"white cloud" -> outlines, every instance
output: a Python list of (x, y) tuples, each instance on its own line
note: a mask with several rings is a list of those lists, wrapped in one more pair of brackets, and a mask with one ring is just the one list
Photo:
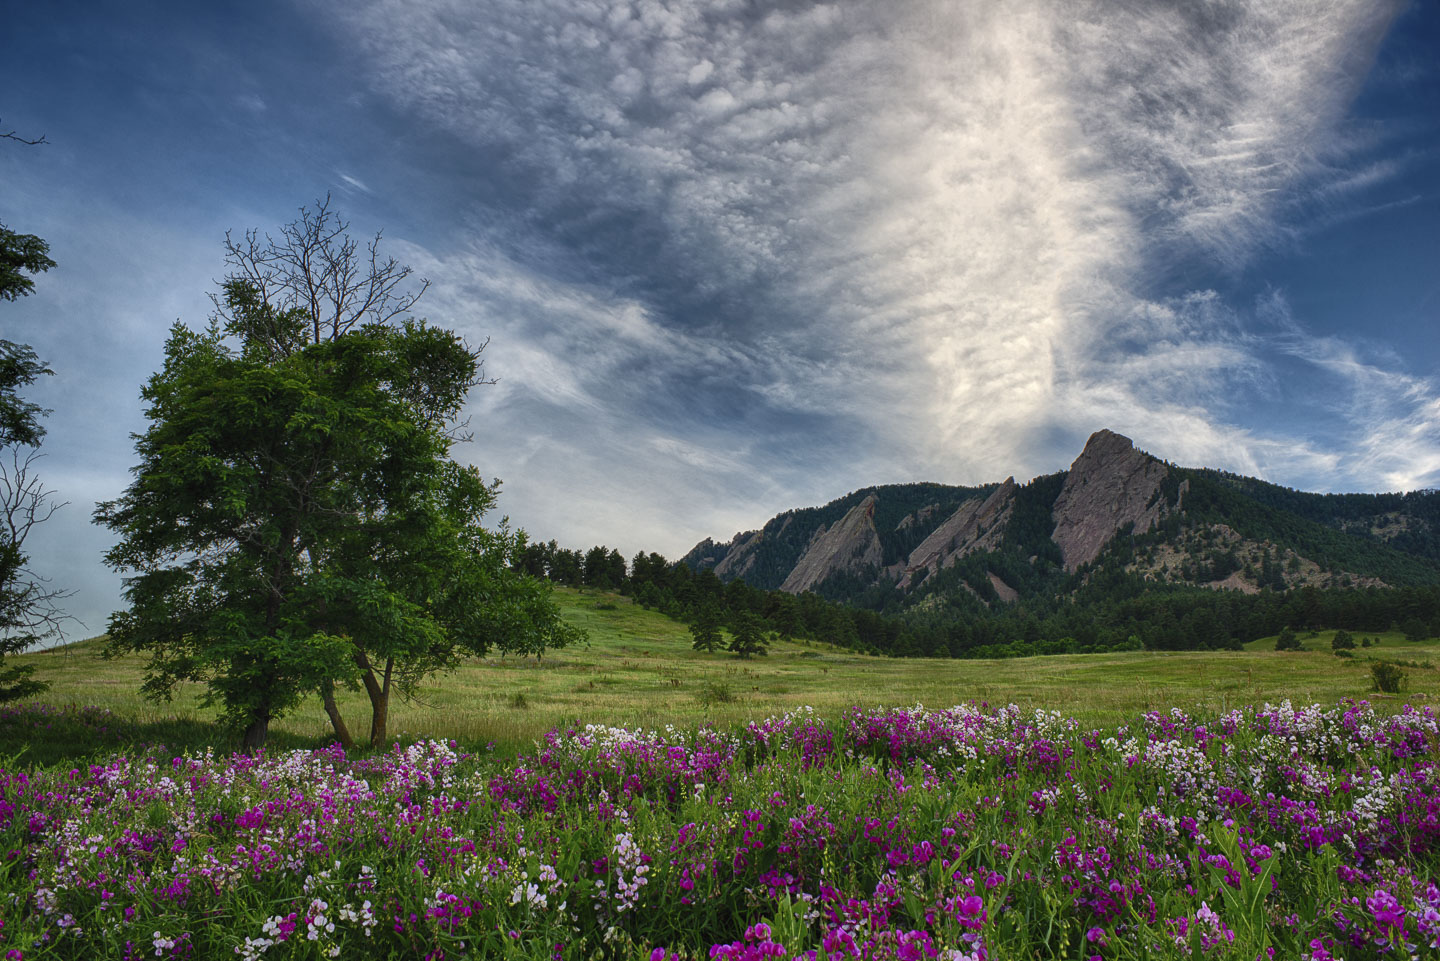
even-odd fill
[[(1172, 460), (1214, 464), (1314, 486), (1338, 479), (1366, 488), (1435, 478), (1434, 384), (1371, 365), (1361, 370), (1285, 347), (1251, 314), (1162, 279), (1180, 261), (1239, 271), (1259, 251), (1293, 236), (1292, 212), (1346, 202), (1394, 176), (1401, 164), (1366, 159), (1342, 120), (1400, 0), (1114, 3), (820, 4), (758, 13), (743, 3), (497, 0), (482, 12), (456, 1), (370, 0), (339, 15), (372, 69), (374, 91), (503, 163), (514, 203), (486, 211), (480, 242), (515, 256), (437, 255), (437, 266), (464, 278), (450, 295), (454, 317), (478, 310), (505, 382), (488, 405), (544, 402), (591, 425), (566, 437), (568, 462), (611, 473), (644, 463), (634, 483), (700, 490), (711, 474), (729, 477), (732, 489), (800, 499), (824, 476), (831, 495), (896, 468), (951, 481), (980, 481), (1062, 467), (1090, 429), (1112, 426)], [(1280, 361), (1301, 359), (1345, 378), (1380, 413), (1357, 415), (1345, 436), (1325, 439), (1286, 429), (1254, 411), (1283, 393)], [(1380, 456), (1376, 436), (1403, 447), (1404, 455)], [(616, 438), (669, 436), (660, 444)]]
[(364, 183), (358, 179), (348, 174), (341, 172), (337, 172), (340, 179), (343, 183), (353, 189), (365, 194), (370, 194), (374, 192)]

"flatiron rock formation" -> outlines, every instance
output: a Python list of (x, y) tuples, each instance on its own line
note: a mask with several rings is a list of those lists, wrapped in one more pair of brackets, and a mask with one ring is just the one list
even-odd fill
[[(1115, 580), (1251, 592), (1312, 587), (1335, 590), (1440, 586), (1440, 491), (1376, 494), (1315, 494), (1217, 470), (1173, 466), (1135, 448), (1130, 439), (1107, 429), (1093, 434), (1067, 471), (1038, 476), (1023, 484), (956, 486), (926, 481), (861, 488), (820, 507), (794, 508), (722, 545), (706, 538), (681, 560), (694, 571), (712, 570), (723, 582), (743, 577), (750, 586), (801, 593), (807, 590), (872, 607), (959, 617), (975, 611), (975, 600), (1025, 603), (1033, 597), (1080, 597), (1092, 586), (1111, 592)], [(1104, 576), (1069, 577), (1082, 568)]]
[(879, 566), (883, 558), (883, 550), (874, 522), (875, 496), (871, 494), (854, 507), (831, 528), (820, 527), (815, 533), (801, 558), (779, 588), (784, 591), (797, 594), (812, 589), (833, 574), (843, 571), (861, 570), (869, 566)]
[(763, 539), (763, 531), (755, 531), (739, 534), (734, 540), (728, 552), (714, 567), (715, 574), (725, 580), (743, 577), (753, 568), (757, 557), (756, 551)]
[(1130, 438), (1101, 429), (1090, 437), (1084, 449), (1072, 464), (1052, 511), (1055, 527), (1051, 538), (1060, 548), (1066, 570), (1073, 571), (1097, 558), (1114, 535), (1127, 525), (1133, 524), (1134, 534), (1150, 531), (1159, 519), (1164, 506), (1157, 492), (1168, 471), (1164, 462), (1134, 448)]
[(987, 498), (974, 497), (966, 501), (947, 519), (943, 522), (910, 554), (897, 588), (907, 590), (923, 568), (931, 575), (976, 550), (993, 550), (999, 545), (1006, 522), (1012, 513), (1016, 484), (1011, 476)]

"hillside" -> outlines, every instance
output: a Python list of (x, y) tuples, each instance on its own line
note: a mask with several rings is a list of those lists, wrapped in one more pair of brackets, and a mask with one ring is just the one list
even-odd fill
[(724, 544), (706, 539), (682, 559), (694, 571), (711, 571), (725, 583), (741, 577), (752, 586), (796, 593), (807, 591), (869, 609), (925, 620), (949, 610), (955, 616), (982, 616), (1018, 604), (1042, 616), (1060, 602), (1089, 604), (1134, 595), (1139, 589), (1289, 593), (1307, 587), (1328, 592), (1440, 586), (1440, 492), (1426, 491), (1398, 494), (1311, 494), (1224, 472), (1171, 465), (1135, 448), (1129, 439), (1105, 429), (1094, 434), (1067, 471), (1016, 484), (1014, 479), (973, 488), (918, 484), (864, 488), (821, 507), (788, 511)]

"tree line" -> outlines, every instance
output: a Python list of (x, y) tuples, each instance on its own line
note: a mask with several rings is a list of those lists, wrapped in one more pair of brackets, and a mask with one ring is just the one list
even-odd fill
[[(839, 603), (810, 592), (796, 595), (753, 587), (740, 578), (724, 582), (710, 569), (697, 570), (652, 552), (637, 554), (628, 565), (617, 550), (598, 545), (585, 551), (562, 548), (554, 541), (526, 544), (517, 555), (517, 569), (565, 585), (617, 591), (708, 634), (724, 626), (733, 636), (758, 630), (769, 637), (824, 642), (862, 653), (900, 657), (990, 658), (1132, 650), (1237, 650), (1244, 642), (1290, 629), (1340, 628), (1358, 632), (1397, 629), (1416, 639), (1440, 635), (1440, 586), (1271, 590), (1250, 594), (1180, 585), (1159, 585), (1116, 564), (1094, 571), (1089, 582), (1074, 592), (1038, 593), (1010, 605), (977, 590), (936, 592), (936, 602), (921, 609), (881, 611)], [(969, 565), (982, 573), (969, 579), (989, 588), (983, 572), (998, 556), (975, 555), (936, 576), (964, 581)]]

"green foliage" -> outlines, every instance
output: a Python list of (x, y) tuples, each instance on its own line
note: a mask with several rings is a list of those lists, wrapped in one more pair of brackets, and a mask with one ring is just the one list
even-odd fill
[(1298, 651), (1303, 648), (1295, 632), (1288, 625), (1279, 634), (1275, 643), (1275, 651)]
[(1408, 675), (1400, 665), (1386, 661), (1373, 661), (1370, 666), (1373, 690), (1383, 693), (1399, 694)]
[(737, 617), (729, 650), (736, 654), (741, 658), (748, 658), (754, 655), (763, 655), (768, 651), (764, 642), (764, 632), (762, 623), (756, 615), (745, 611)]
[(48, 256), (48, 243), (36, 236), (17, 233), (0, 224), (0, 300), (14, 301), (33, 292), (34, 284), (33, 278), (26, 275), (48, 271), (56, 265)]
[(707, 606), (700, 611), (690, 626), (690, 630), (693, 639), (692, 648), (704, 652), (714, 652), (722, 646), (722, 638), (720, 632), (718, 614), (714, 608)]
[(1411, 617), (1406, 619), (1401, 626), (1401, 630), (1405, 635), (1407, 641), (1414, 642), (1420, 642), (1429, 637), (1431, 633), (1427, 624), (1420, 617)]
[(19, 394), (20, 390), (35, 383), (40, 376), (53, 374), (29, 346), (0, 340), (0, 446), (9, 447), (16, 445), (34, 446), (39, 444), (44, 434), (44, 428), (39, 419), (49, 412), (22, 399)]
[(1356, 644), (1352, 636), (1348, 631), (1342, 629), (1336, 631), (1332, 638), (1331, 645), (1332, 649), (1336, 651), (1355, 649)]
[[(1339, 570), (1377, 577), (1394, 586), (1435, 583), (1440, 552), (1433, 547), (1413, 555), (1381, 543), (1350, 526), (1338, 530), (1346, 517), (1375, 517), (1388, 502), (1379, 498), (1398, 498), (1402, 495), (1341, 495), (1347, 500), (1325, 501), (1328, 496), (1292, 491), (1252, 479), (1206, 470), (1182, 470), (1191, 487), (1184, 498), (1185, 515), (1191, 523), (1224, 523), (1246, 538), (1280, 544), (1318, 562), (1323, 570)], [(1415, 511), (1440, 519), (1440, 496), (1421, 495), (1413, 501)], [(1298, 559), (1292, 559), (1292, 570), (1298, 570)]]
[(418, 323), (359, 326), (334, 339), (301, 346), (290, 339), (304, 328), (239, 285), (227, 284), (224, 304), (236, 343), (214, 325), (200, 333), (176, 324), (165, 347), (165, 363), (142, 390), (150, 426), (137, 440), (135, 480), (120, 499), (99, 505), (95, 519), (121, 536), (106, 562), (130, 575), (124, 592), (130, 606), (110, 620), (110, 651), (149, 651), (145, 694), (164, 700), (181, 681), (201, 681), (227, 721), (246, 731), (246, 746), (262, 744), (269, 721), (293, 708), (305, 693), (340, 683), (364, 683), (375, 705), (371, 740), (384, 739), (384, 714), (392, 688), (408, 695), (424, 677), (491, 648), (535, 654), (572, 640), (542, 584), (509, 570), (516, 536), (479, 524), (496, 499), (496, 487), (450, 459), (447, 423), (457, 412), (478, 368), (478, 355), (452, 334)]

